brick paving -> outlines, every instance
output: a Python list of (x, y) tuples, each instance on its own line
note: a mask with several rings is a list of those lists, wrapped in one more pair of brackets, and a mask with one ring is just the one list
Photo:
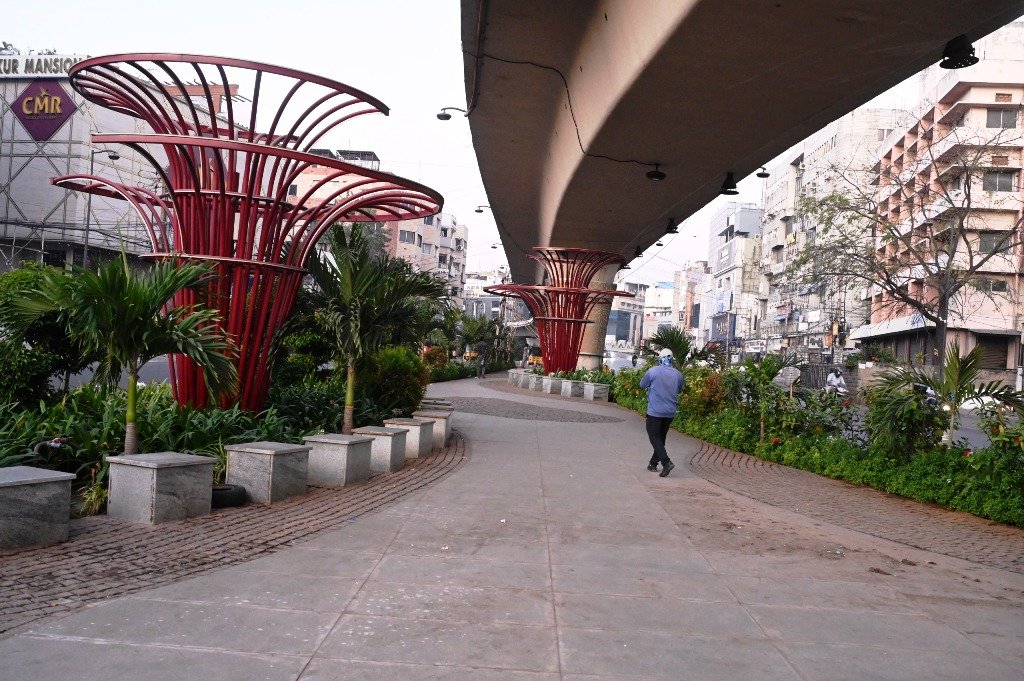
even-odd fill
[(965, 513), (952, 511), (864, 487), (859, 487), (728, 450), (702, 441), (697, 451), (689, 460), (690, 467), (699, 476), (721, 487), (767, 504), (826, 521), (835, 525), (917, 548), (1018, 573), (1024, 573), (1024, 529), (999, 524)]
[(47, 616), (70, 612), (86, 604), (181, 580), (213, 569), (240, 563), (268, 554), (295, 541), (344, 524), (387, 503), (395, 501), (456, 470), (467, 457), (463, 436), (455, 431), (448, 447), (430, 456), (412, 461), (399, 471), (376, 476), (365, 484), (337, 489), (311, 487), (308, 494), (271, 505), (254, 505), (218, 510), (209, 516), (153, 526), (131, 524), (99, 516), (72, 521), (69, 541), (51, 546), (0, 554), (0, 634)]

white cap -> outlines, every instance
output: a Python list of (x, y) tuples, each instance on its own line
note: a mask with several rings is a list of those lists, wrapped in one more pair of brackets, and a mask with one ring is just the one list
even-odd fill
[(659, 353), (659, 357), (664, 358), (669, 357), (670, 359), (673, 355), (672, 351), (670, 349), (664, 348), (666, 349), (662, 349)]

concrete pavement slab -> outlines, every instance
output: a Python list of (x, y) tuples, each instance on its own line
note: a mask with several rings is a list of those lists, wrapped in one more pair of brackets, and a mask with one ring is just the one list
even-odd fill
[(240, 605), (194, 603), (127, 597), (94, 606), (76, 614), (32, 628), (29, 633), (48, 637), (73, 637), (87, 640), (148, 645), (167, 645), (264, 654), (311, 655), (337, 620), (337, 615)]
[(558, 670), (555, 627), (499, 623), (423, 620), (345, 615), (320, 647), (316, 657), (355, 660), (477, 667), (526, 671), (554, 672)]
[(405, 681), (558, 681), (560, 675), (553, 673), (539, 673), (489, 669), (477, 667), (462, 667), (434, 665), (385, 663), (346, 660), (316, 659), (311, 662), (298, 681), (394, 681), (398, 679)]
[(492, 622), (555, 626), (551, 592), (531, 590), (476, 586), (454, 583), (429, 583), (426, 579), (416, 584), (370, 580), (347, 607), (346, 612), (354, 614), (454, 621)]
[(496, 587), (551, 592), (551, 568), (545, 563), (538, 564), (498, 561), (460, 555), (430, 556), (408, 556), (397, 554), (386, 555), (373, 573), (373, 578), (386, 582), (419, 584), (430, 583), (485, 587)]
[(219, 681), (292, 681), (304, 668), (307, 657), (232, 652), (174, 645), (134, 645), (84, 639), (65, 639), (25, 635), (0, 641), (0, 676), (6, 681), (55, 681), (69, 679), (80, 681), (109, 681), (117, 679), (144, 679), (148, 681), (198, 681), (212, 679)]
[(250, 571), (241, 575), (235, 572), (217, 571), (212, 573), (148, 591), (147, 598), (219, 605), (252, 605), (270, 608), (319, 612), (338, 612), (343, 609), (363, 583), (362, 579), (318, 575), (314, 576), (281, 572), (264, 572)]

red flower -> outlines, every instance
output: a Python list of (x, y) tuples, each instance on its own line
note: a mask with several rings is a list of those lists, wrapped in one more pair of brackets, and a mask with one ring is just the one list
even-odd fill
[(777, 444), (780, 442), (780, 438), (773, 436), (770, 441), (772, 445)]
[(965, 457), (969, 457), (973, 454), (972, 450), (967, 449), (969, 450), (964, 450), (963, 455)]

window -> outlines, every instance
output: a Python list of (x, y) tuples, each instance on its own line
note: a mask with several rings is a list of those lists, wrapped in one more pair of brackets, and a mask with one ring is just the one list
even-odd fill
[(416, 242), (418, 246), (422, 246), (422, 235), (417, 235), (416, 240)]
[(405, 230), (400, 230), (399, 235), (399, 241), (402, 243), (415, 243), (416, 238), (416, 234), (414, 232)]
[(997, 246), (999, 245), (1003, 235), (997, 232), (982, 232), (979, 236), (979, 241), (978, 250), (979, 254), (986, 254), (991, 253), (996, 250)]
[(289, 187), (288, 192), (288, 196), (297, 196), (298, 186), (295, 184), (291, 184)]
[(977, 288), (982, 291), (997, 293), (1005, 293), (1008, 289), (1008, 285), (1005, 280), (987, 279), (980, 279), (977, 283)]
[(427, 216), (423, 218), (423, 224), (426, 225), (433, 225), (434, 221), (434, 216)]
[(1014, 190), (1015, 178), (1016, 173), (1011, 171), (988, 171), (983, 174), (982, 188), (986, 191), (995, 191), (1008, 192)]
[(1017, 119), (1016, 110), (1012, 109), (989, 109), (987, 112), (987, 120), (986, 127), (991, 128), (1015, 128)]
[(439, 265), (443, 265), (447, 264), (447, 255), (445, 254), (439, 254), (438, 259), (438, 261)]
[(440, 228), (440, 236), (443, 237), (447, 237), (448, 235), (448, 229), (444, 228)]

